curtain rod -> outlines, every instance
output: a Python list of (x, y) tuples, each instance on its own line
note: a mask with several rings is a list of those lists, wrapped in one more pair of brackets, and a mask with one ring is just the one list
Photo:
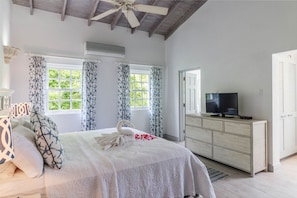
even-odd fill
[(83, 57), (73, 57), (67, 56), (69, 57), (65, 56), (55, 55), (50, 55), (42, 54), (34, 53), (26, 52), (25, 54), (29, 56), (42, 56), (48, 58), (59, 58), (63, 59), (78, 60), (82, 60), (82, 61), (86, 60), (95, 61), (99, 63), (102, 61), (100, 59), (96, 59)]
[(164, 66), (150, 64), (138, 63), (126, 62), (122, 61), (118, 61), (118, 62), (115, 63), (118, 64), (128, 64), (138, 66), (142, 66), (151, 68), (154, 67), (160, 68), (164, 69), (166, 67)]

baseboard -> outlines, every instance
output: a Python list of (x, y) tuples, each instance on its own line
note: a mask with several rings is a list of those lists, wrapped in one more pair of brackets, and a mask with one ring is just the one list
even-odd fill
[(166, 134), (164, 134), (163, 137), (165, 139), (172, 141), (178, 142), (179, 140), (179, 138), (177, 137)]
[(277, 164), (273, 164), (275, 165), (269, 164), (268, 165), (268, 171), (270, 172), (274, 172), (280, 168), (281, 166), (281, 164), (279, 163)]

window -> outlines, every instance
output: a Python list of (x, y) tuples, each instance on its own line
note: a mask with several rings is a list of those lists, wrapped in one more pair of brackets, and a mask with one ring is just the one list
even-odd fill
[(76, 66), (58, 65), (48, 64), (47, 81), (47, 111), (52, 113), (57, 112), (70, 112), (77, 111), (81, 109), (81, 99), (82, 97), (81, 92), (82, 76), (82, 72), (81, 67)]
[(133, 108), (148, 108), (149, 106), (149, 72), (145, 70), (138, 71), (136, 70), (131, 70), (130, 75), (130, 107)]

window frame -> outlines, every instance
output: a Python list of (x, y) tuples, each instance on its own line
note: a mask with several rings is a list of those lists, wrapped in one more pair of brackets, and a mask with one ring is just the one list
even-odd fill
[[(135, 69), (131, 68), (130, 71), (130, 77), (132, 73), (133, 74), (143, 74), (148, 76), (148, 85), (147, 96), (148, 94), (147, 102), (148, 106), (147, 107), (145, 106), (138, 107), (134, 106), (131, 106), (131, 95), (130, 98), (130, 106), (131, 110), (148, 110), (150, 105), (149, 103), (150, 91), (150, 70), (148, 69)], [(130, 82), (130, 87), (131, 85), (131, 81), (129, 78)], [(132, 91), (130, 88), (130, 95)], [(142, 96), (142, 100), (144, 100), (143, 98)], [(142, 82), (141, 83), (142, 85)]]
[[(47, 65), (46, 72), (47, 70), (46, 80), (46, 84), (45, 103), (45, 111), (47, 115), (64, 114), (80, 114), (81, 110), (81, 108), (79, 109), (72, 109), (72, 102), (73, 100), (70, 94), (70, 100), (69, 98), (71, 110), (60, 110), (62, 109), (56, 110), (49, 110), (49, 101), (48, 94), (50, 90), (59, 90), (57, 91), (65, 90), (70, 91), (71, 94), (72, 92), (72, 90), (79, 90), (82, 96), (82, 87), (75, 89), (70, 88), (68, 89), (61, 89), (63, 88), (53, 89), (49, 88), (49, 71), (50, 69), (65, 70), (80, 70), (81, 74), (81, 86), (82, 84), (82, 65), (70, 64), (64, 63), (66, 64), (56, 63), (52, 63), (48, 62)], [(59, 104), (61, 104), (61, 97), (59, 97)], [(59, 81), (61, 80), (60, 76), (58, 76)], [(82, 97), (80, 100), (82, 104)], [(72, 81), (72, 77), (71, 80), (69, 81)]]

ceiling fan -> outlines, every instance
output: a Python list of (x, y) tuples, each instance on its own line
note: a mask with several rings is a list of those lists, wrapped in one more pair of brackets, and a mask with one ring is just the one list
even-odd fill
[(135, 0), (118, 0), (120, 1), (114, 0), (100, 0), (102, 1), (110, 3), (114, 5), (115, 7), (100, 14), (96, 16), (91, 18), (91, 20), (98, 20), (119, 11), (123, 12), (129, 23), (132, 28), (134, 28), (140, 25), (140, 24), (137, 18), (134, 13), (134, 11), (145, 12), (155, 14), (163, 15), (167, 15), (168, 11), (168, 8), (157, 6), (148, 5), (142, 4), (134, 4)]

